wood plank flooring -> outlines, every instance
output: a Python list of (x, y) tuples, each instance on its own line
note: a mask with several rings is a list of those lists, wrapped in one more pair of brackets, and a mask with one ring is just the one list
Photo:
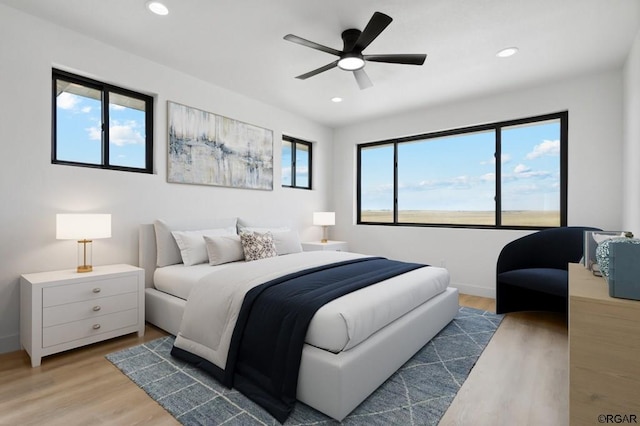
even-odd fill
[[(177, 421), (103, 357), (107, 354), (163, 336), (164, 332), (147, 324), (145, 336), (140, 338), (133, 334), (44, 358), (41, 367), (32, 368), (27, 354), (23, 351), (0, 355), (0, 425), (178, 425)], [(568, 422), (568, 368), (566, 325), (561, 317), (542, 313), (508, 314), (442, 420), (441, 425), (473, 425), (528, 424), (562, 425)], [(494, 300), (461, 294), (460, 305), (493, 311), (495, 306)]]
[(522, 312), (507, 314), (501, 324), (442, 419), (439, 425), (510, 425), (540, 425), (559, 426), (568, 425), (568, 398), (569, 394), (568, 359), (568, 336), (565, 316), (560, 314), (537, 312)]

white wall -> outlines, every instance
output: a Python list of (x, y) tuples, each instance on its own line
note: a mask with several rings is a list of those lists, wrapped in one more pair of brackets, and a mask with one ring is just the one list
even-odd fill
[(355, 225), (355, 180), (356, 144), (361, 143), (485, 123), (521, 118), (565, 110), (569, 110), (568, 209), (568, 224), (596, 226), (605, 229), (619, 229), (622, 224), (622, 170), (622, 74), (620, 69), (544, 85), (455, 104), (415, 111), (401, 115), (354, 125), (337, 130), (334, 134), (334, 187), (337, 222), (333, 236), (348, 241), (352, 250), (392, 257), (403, 260), (422, 262), (438, 266), (444, 265), (450, 270), (452, 283), (465, 293), (495, 297), (495, 262), (501, 249), (506, 243), (527, 233), (522, 231), (413, 227)]
[[(0, 352), (19, 349), (19, 275), (25, 273), (76, 267), (76, 242), (55, 240), (55, 214), (61, 212), (103, 212), (112, 214), (112, 239), (94, 241), (93, 258), (95, 265), (123, 262), (137, 264), (137, 225), (161, 218), (172, 220), (187, 216), (196, 219), (237, 216), (254, 221), (290, 224), (298, 229), (304, 240), (320, 238), (320, 229), (311, 225), (312, 211), (328, 209), (332, 182), (328, 173), (332, 150), (332, 131), (303, 118), (209, 84), (0, 5), (0, 144), (2, 151), (0, 158)], [(152, 175), (56, 165), (51, 165), (51, 66), (58, 66), (107, 82), (151, 94), (156, 97), (154, 161), (156, 172)], [(167, 99), (274, 130), (274, 191), (261, 191), (166, 183), (166, 105)], [(280, 188), (280, 135), (284, 133), (314, 142), (314, 191)]]
[(636, 237), (640, 236), (640, 30), (635, 39), (624, 68), (624, 144), (623, 148), (624, 162), (624, 204), (623, 229), (633, 231)]

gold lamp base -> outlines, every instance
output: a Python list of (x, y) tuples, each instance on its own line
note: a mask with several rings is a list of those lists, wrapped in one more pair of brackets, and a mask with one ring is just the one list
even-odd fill
[(92, 240), (83, 239), (78, 241), (78, 261), (77, 272), (82, 273), (91, 272), (93, 269), (91, 264), (92, 252)]

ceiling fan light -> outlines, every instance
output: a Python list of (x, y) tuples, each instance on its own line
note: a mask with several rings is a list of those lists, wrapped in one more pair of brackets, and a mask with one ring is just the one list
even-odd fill
[(365, 64), (364, 60), (357, 56), (348, 56), (344, 57), (338, 61), (338, 67), (344, 70), (351, 71), (357, 70), (363, 68)]

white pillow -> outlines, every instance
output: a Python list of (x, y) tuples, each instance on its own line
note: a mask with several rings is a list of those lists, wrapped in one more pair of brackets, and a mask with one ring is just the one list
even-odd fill
[(209, 260), (209, 264), (213, 266), (236, 261), (244, 260), (244, 254), (240, 236), (236, 235), (208, 236), (205, 234), (204, 239)]
[(170, 232), (173, 230), (185, 230), (206, 229), (221, 228), (236, 227), (237, 222), (237, 218), (225, 218), (221, 219), (207, 219), (204, 226), (191, 225), (193, 226), (183, 226), (169, 225), (164, 221), (159, 219), (154, 221), (154, 226), (156, 237), (156, 249), (157, 259), (156, 263), (158, 267), (162, 267), (182, 263), (182, 259), (180, 251), (175, 239)]
[(208, 258), (207, 250), (205, 241), (203, 237), (208, 236), (236, 235), (236, 227), (231, 227), (227, 228), (222, 228), (193, 231), (171, 231), (180, 250), (182, 260), (185, 266), (189, 266), (207, 262)]
[(297, 231), (291, 230), (290, 231), (272, 232), (272, 234), (276, 248), (277, 254), (282, 255), (293, 253), (297, 253), (302, 252), (302, 248), (298, 233)]
[(264, 233), (268, 232), (271, 233), (276, 247), (276, 251), (278, 255), (302, 252), (302, 248), (297, 231), (292, 230), (287, 227), (252, 227), (239, 225), (240, 232), (253, 232)]

